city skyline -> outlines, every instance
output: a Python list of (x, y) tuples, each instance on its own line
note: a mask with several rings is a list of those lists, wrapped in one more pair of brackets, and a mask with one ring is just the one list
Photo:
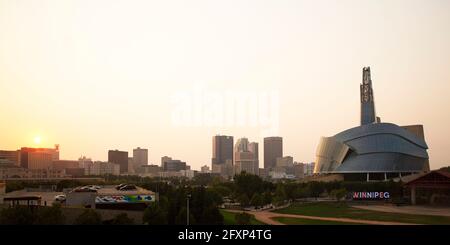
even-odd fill
[[(359, 125), (359, 88), (361, 67), (368, 66), (372, 68), (378, 117), (402, 125), (423, 124), (429, 151), (431, 170), (450, 164), (450, 127), (449, 99), (450, 83), (450, 32), (449, 1), (342, 1), (278, 1), (274, 2), (242, 1), (232, 3), (205, 1), (163, 1), (105, 2), (42, 1), (30, 3), (0, 0), (0, 27), (5, 35), (0, 40), (0, 113), (2, 120), (0, 127), (0, 150), (17, 150), (23, 147), (52, 147), (55, 143), (61, 146), (60, 160), (77, 160), (81, 155), (106, 162), (109, 150), (119, 149), (130, 153), (137, 147), (148, 149), (148, 164), (159, 164), (161, 157), (166, 155), (184, 161), (195, 169), (211, 163), (211, 136), (218, 134), (251, 139), (263, 146), (263, 136), (278, 136), (283, 137), (283, 154), (301, 162), (313, 162), (320, 136), (329, 135)], [(174, 124), (172, 96), (178, 91), (195, 94), (197, 84), (203, 93), (223, 95), (226, 101), (225, 91), (248, 94), (275, 93), (280, 98), (275, 119), (279, 123), (276, 135), (263, 131), (260, 122), (219, 126), (200, 121), (200, 126), (193, 124)], [(202, 108), (209, 104), (203, 100)], [(261, 151), (258, 159), (264, 159)]]

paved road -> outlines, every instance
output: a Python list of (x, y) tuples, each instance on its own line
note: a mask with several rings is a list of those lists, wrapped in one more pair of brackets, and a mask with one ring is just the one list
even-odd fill
[(446, 216), (450, 216), (450, 208), (442, 207), (436, 207), (414, 206), (395, 206), (373, 205), (368, 205), (364, 206), (362, 205), (356, 205), (358, 206), (353, 206), (351, 207), (362, 209), (382, 212), (399, 213), (412, 214), (423, 215)]
[[(345, 218), (323, 217), (314, 216), (310, 216), (290, 214), (284, 214), (276, 213), (268, 211), (251, 211), (246, 213), (254, 215), (256, 219), (264, 223), (271, 225), (286, 225), (284, 224), (273, 219), (273, 218), (278, 217), (297, 218), (304, 219), (308, 219), (328, 221), (363, 224), (372, 225), (413, 225), (410, 223), (391, 222), (383, 221), (364, 220)], [(233, 212), (241, 212), (243, 211), (231, 210), (226, 211)]]

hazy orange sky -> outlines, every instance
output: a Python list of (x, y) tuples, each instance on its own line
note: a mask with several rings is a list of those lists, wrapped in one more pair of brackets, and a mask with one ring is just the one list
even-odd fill
[[(359, 124), (359, 88), (363, 66), (371, 66), (377, 114), (384, 121), (401, 125), (423, 124), (428, 145), (432, 169), (450, 164), (450, 1), (442, 0), (302, 1), (296, 0), (250, 1), (176, 0), (152, 1), (80, 0), (74, 1), (52, 0), (0, 0), (0, 149), (11, 150), (26, 146), (36, 146), (33, 140), (37, 135), (42, 138), (41, 146), (61, 144), (61, 159), (76, 159), (82, 154), (97, 160), (107, 160), (107, 149), (131, 150), (137, 146), (149, 148), (150, 163), (160, 164), (160, 156), (166, 155), (186, 161), (196, 170), (205, 164), (210, 165), (212, 136), (221, 133), (260, 142), (260, 159), (262, 159), (262, 137), (269, 133), (251, 123), (224, 125), (190, 124), (183, 121), (174, 123), (174, 96), (180, 93), (195, 96), (196, 86), (207, 95), (225, 96), (227, 92), (249, 95), (275, 94), (278, 98), (276, 113), (279, 134), (284, 140), (284, 154), (293, 156), (295, 161), (314, 161), (315, 151), (320, 136), (329, 136)], [(204, 107), (212, 104), (203, 100), (199, 103)]]

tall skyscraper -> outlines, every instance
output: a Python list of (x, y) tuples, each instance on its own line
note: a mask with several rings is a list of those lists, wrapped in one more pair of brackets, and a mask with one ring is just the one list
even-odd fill
[(247, 138), (242, 138), (237, 141), (235, 148), (235, 174), (240, 174), (238, 173), (244, 172), (256, 175), (259, 175), (259, 167), (257, 157), (254, 152), (257, 152), (257, 143), (254, 142), (250, 143)]
[(247, 138), (241, 138), (237, 140), (234, 151), (237, 152), (249, 152), (248, 147), (249, 149), (249, 142)]
[(276, 166), (276, 159), (283, 156), (283, 144), (282, 137), (268, 137), (264, 138), (264, 167), (266, 170), (270, 170)]
[(213, 137), (212, 162), (212, 172), (221, 174), (224, 177), (231, 177), (233, 174), (233, 161), (234, 163), (233, 154), (233, 137), (231, 136), (217, 135)]
[(108, 153), (108, 162), (111, 163), (118, 164), (120, 167), (120, 173), (123, 173), (128, 172), (128, 152), (124, 151), (114, 150), (109, 150)]
[(213, 137), (213, 149), (212, 164), (224, 164), (228, 161), (226, 160), (231, 160), (232, 163), (233, 161), (233, 137), (231, 136), (217, 135)]
[(254, 154), (255, 159), (259, 161), (259, 144), (256, 142), (252, 142), (248, 144), (248, 150)]
[(248, 146), (248, 150), (253, 153), (255, 165), (255, 168), (257, 168), (257, 170), (255, 169), (256, 172), (254, 173), (257, 175), (259, 175), (259, 144), (256, 142), (250, 142)]

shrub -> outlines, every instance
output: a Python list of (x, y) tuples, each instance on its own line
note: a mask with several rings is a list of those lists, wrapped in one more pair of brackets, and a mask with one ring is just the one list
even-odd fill
[(102, 224), (102, 220), (100, 214), (98, 214), (95, 210), (91, 209), (86, 209), (84, 212), (77, 217), (74, 223), (76, 225), (97, 225)]
[(247, 213), (243, 212), (241, 213), (239, 213), (235, 215), (235, 220), (238, 225), (249, 225), (251, 221), (251, 215)]

